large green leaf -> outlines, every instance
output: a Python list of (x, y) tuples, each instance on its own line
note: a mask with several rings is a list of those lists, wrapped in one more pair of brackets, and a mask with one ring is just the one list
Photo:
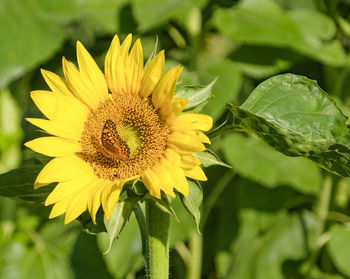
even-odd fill
[(2, 196), (20, 199), (23, 200), (40, 202), (44, 201), (49, 193), (53, 190), (53, 186), (48, 186), (42, 187), (36, 190), (35, 191), (33, 187), (35, 179), (37, 175), (42, 168), (42, 166), (34, 165), (28, 165), (10, 171), (4, 174), (0, 174), (0, 195)]
[(214, 24), (222, 33), (228, 37), (242, 42), (247, 44), (262, 45), (267, 45), (290, 48), (324, 63), (334, 66), (338, 66), (343, 65), (346, 61), (345, 53), (339, 40), (332, 40), (336, 31), (335, 24), (332, 19), (316, 11), (309, 9), (297, 9), (290, 11), (284, 11), (274, 0), (243, 0), (237, 5), (230, 9), (220, 9), (216, 11), (213, 20)]
[(328, 170), (343, 176), (350, 176), (350, 148), (349, 143), (350, 135), (348, 125), (346, 124), (347, 118), (339, 109), (333, 100), (318, 86), (316, 82), (305, 77), (291, 74), (285, 74), (270, 78), (259, 85), (251, 94), (241, 107), (228, 104), (229, 116), (225, 123), (214, 131), (212, 135), (233, 131), (253, 132), (274, 148), (283, 153), (290, 156), (303, 156), (317, 163), (324, 168)]
[(288, 157), (272, 149), (256, 137), (246, 137), (240, 134), (233, 134), (225, 137), (224, 142), (224, 153), (227, 159), (232, 166), (234, 171), (241, 175), (270, 188), (285, 185), (290, 186), (304, 193), (309, 193), (318, 194), (321, 186), (321, 176), (320, 169), (315, 165), (303, 158)]

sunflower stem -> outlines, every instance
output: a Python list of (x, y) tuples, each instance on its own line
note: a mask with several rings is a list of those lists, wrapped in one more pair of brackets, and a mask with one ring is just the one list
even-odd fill
[(149, 259), (148, 253), (149, 249), (148, 236), (148, 231), (145, 217), (143, 212), (139, 204), (140, 203), (136, 203), (134, 210), (134, 213), (136, 217), (139, 226), (142, 242), (142, 253), (144, 258), (146, 275), (147, 274), (149, 274), (149, 266), (148, 257)]
[(148, 269), (147, 278), (156, 279), (167, 279), (169, 272), (169, 237), (170, 215), (160, 210), (155, 204), (152, 200), (146, 200), (146, 219), (148, 234)]

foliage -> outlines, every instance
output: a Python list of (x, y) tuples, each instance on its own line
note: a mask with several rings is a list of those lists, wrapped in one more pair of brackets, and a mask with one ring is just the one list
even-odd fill
[(0, 48), (0, 170), (0, 271), (0, 278), (143, 278), (142, 244), (134, 211), (136, 204), (143, 206), (143, 201), (150, 198), (140, 183), (127, 186), (109, 223), (98, 213), (96, 226), (84, 213), (77, 222), (64, 226), (62, 218), (48, 220), (49, 209), (41, 204), (54, 185), (34, 191), (32, 187), (36, 174), (48, 159), (24, 149), (23, 143), (43, 134), (20, 118), (41, 116), (29, 97), (29, 91), (45, 87), (39, 68), (61, 73), (60, 57), (65, 56), (74, 61), (75, 41), (79, 39), (96, 58), (102, 69), (104, 56), (114, 32), (124, 38), (129, 31), (142, 39), (146, 61), (152, 54), (157, 35), (158, 49), (165, 49), (168, 68), (179, 63), (185, 66), (175, 97), (189, 97), (186, 112), (204, 112), (214, 117), (216, 128), (209, 132), (212, 150), (196, 154), (206, 168), (208, 181), (200, 184), (191, 180), (190, 197), (164, 198), (157, 206), (175, 217), (171, 217), (171, 241), (170, 278), (282, 279), (289, 278), (337, 279), (350, 277), (349, 263), (350, 253), (350, 209), (349, 130), (347, 117), (350, 111), (349, 87), (350, 1), (296, 0), (169, 0), (165, 1), (155, 0), (66, 0), (56, 1), (2, 0), (0, 4), (0, 34), (3, 39)]

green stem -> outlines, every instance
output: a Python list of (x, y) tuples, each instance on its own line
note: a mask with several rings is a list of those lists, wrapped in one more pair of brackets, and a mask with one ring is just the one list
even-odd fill
[(167, 279), (169, 272), (169, 234), (170, 218), (169, 214), (165, 213), (158, 208), (152, 200), (146, 200), (146, 219), (148, 234), (148, 260), (149, 270), (147, 274), (147, 278), (156, 279)]
[(330, 205), (332, 197), (332, 193), (333, 183), (332, 177), (328, 175), (324, 179), (322, 191), (321, 191), (318, 204), (316, 210), (316, 212), (319, 217), (321, 221), (321, 226), (318, 239), (315, 246), (312, 251), (310, 256), (308, 268), (308, 276), (310, 276), (313, 267), (316, 263), (321, 251), (321, 249), (325, 242), (320, 240), (324, 239), (324, 233), (326, 229), (326, 224), (329, 212)]
[(189, 248), (191, 255), (191, 260), (188, 266), (187, 267), (187, 279), (200, 279), (201, 277), (202, 263), (202, 245), (203, 240), (202, 235), (201, 235), (195, 230), (191, 233), (189, 241)]
[(147, 274), (149, 274), (149, 263), (148, 258), (149, 258), (148, 254), (149, 248), (148, 237), (148, 233), (146, 221), (145, 217), (139, 203), (136, 203), (134, 210), (134, 213), (136, 217), (139, 226), (142, 242), (142, 253), (144, 258), (146, 275)]

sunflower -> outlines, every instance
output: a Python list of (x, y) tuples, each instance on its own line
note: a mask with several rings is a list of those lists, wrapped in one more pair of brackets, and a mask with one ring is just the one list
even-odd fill
[(186, 196), (189, 192), (189, 185), (186, 177), (203, 181), (207, 179), (200, 166), (202, 162), (192, 154), (206, 150), (204, 143), (210, 143), (209, 138), (200, 131), (208, 131), (212, 126), (212, 117), (202, 114), (182, 113), (189, 100), (173, 97), (177, 81), (182, 71), (182, 67), (178, 66), (172, 68), (163, 74), (165, 60), (164, 51), (160, 51), (145, 67), (141, 42), (138, 38), (132, 47), (132, 37), (130, 33), (121, 45), (117, 34), (114, 38), (105, 58), (105, 74), (103, 74), (91, 56), (81, 43), (77, 41), (77, 56), (78, 68), (64, 58), (62, 62), (64, 78), (43, 69), (42, 74), (51, 91), (37, 90), (31, 92), (31, 98), (47, 119), (29, 118), (27, 120), (50, 135), (29, 141), (25, 145), (35, 151), (54, 158), (46, 164), (38, 175), (34, 184), (35, 189), (57, 182), (56, 186), (46, 199), (45, 205), (53, 205), (49, 218), (53, 218), (65, 213), (65, 223), (69, 223), (88, 210), (94, 223), (96, 222), (96, 214), (101, 205), (107, 218), (110, 219), (124, 185), (128, 182), (140, 179), (153, 197), (160, 199), (162, 190), (165, 194), (175, 197), (174, 189)]

